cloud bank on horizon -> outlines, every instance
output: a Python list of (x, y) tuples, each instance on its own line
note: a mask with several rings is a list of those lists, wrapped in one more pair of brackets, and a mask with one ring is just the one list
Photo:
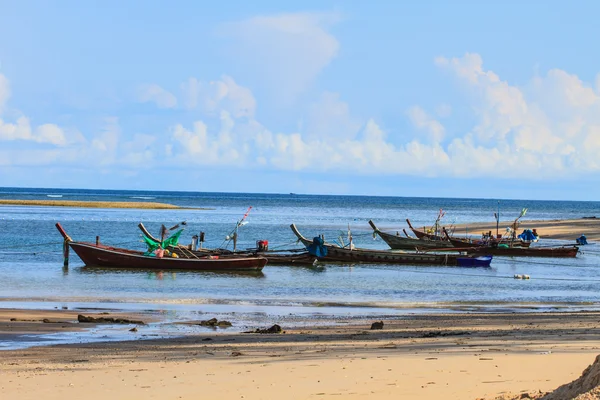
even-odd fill
[[(119, 103), (127, 103), (112, 114), (106, 113), (95, 121), (96, 126), (77, 127), (71, 118), (66, 126), (51, 118), (44, 121), (12, 106), (10, 76), (0, 73), (0, 167), (6, 173), (36, 167), (74, 169), (133, 177), (162, 170), (183, 171), (193, 166), (208, 171), (225, 168), (229, 171), (276, 171), (281, 173), (338, 176), (344, 181), (348, 175), (402, 177), (408, 176), (451, 179), (503, 178), (516, 177), (534, 180), (565, 179), (575, 174), (592, 175), (600, 171), (600, 73), (593, 82), (586, 82), (574, 73), (556, 67), (542, 74), (535, 72), (526, 81), (512, 83), (487, 67), (477, 49), (461, 54), (431, 54), (430, 61), (439, 75), (454, 88), (447, 102), (426, 105), (415, 103), (397, 110), (397, 116), (389, 121), (382, 115), (367, 115), (345, 99), (344, 90), (328, 89), (324, 79), (316, 90), (316, 83), (328, 69), (332, 69), (346, 46), (352, 49), (352, 43), (336, 37), (334, 28), (350, 23), (338, 12), (298, 12), (254, 16), (236, 21), (221, 22), (211, 34), (227, 41), (225, 58), (246, 68), (241, 78), (229, 73), (226, 61), (220, 76), (194, 76), (178, 81), (156, 76), (157, 81), (138, 82)], [(122, 126), (121, 121), (131, 109), (161, 116), (156, 126), (142, 129), (131, 123)], [(271, 107), (295, 119), (291, 125), (263, 110)], [(369, 79), (367, 74), (356, 79)]]

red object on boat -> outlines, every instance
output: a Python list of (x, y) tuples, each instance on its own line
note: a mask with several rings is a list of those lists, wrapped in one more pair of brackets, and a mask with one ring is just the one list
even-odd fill
[(260, 251), (267, 251), (268, 249), (268, 240), (259, 240), (255, 243), (257, 243), (257, 250)]

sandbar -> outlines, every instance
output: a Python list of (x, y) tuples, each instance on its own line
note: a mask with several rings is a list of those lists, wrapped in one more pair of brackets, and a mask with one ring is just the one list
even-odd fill
[[(136, 398), (189, 399), (208, 397), (223, 399), (321, 399), (325, 398), (432, 399), (490, 399), (505, 393), (549, 391), (578, 377), (583, 369), (592, 363), (600, 350), (600, 312), (531, 313), (474, 313), (415, 315), (384, 321), (383, 330), (370, 330), (372, 320), (351, 320), (300, 329), (285, 328), (283, 334), (255, 334), (200, 331), (196, 334), (180, 338), (50, 346), (0, 352), (0, 399), (132, 399)], [(60, 319), (60, 309), (53, 317)]]
[[(108, 201), (82, 201), (60, 200), (26, 200), (0, 199), (0, 205), (34, 206), (68, 207), (91, 208), (110, 208), (133, 209), (184, 209), (188, 210), (191, 208), (186, 208), (166, 203), (152, 202), (130, 202)], [(195, 207), (192, 209), (204, 209)]]
[[(574, 243), (575, 239), (585, 234), (588, 240), (600, 241), (600, 218), (583, 218), (579, 219), (549, 220), (521, 220), (518, 229), (519, 234), (525, 229), (536, 229), (541, 239), (547, 239), (566, 240)], [(456, 225), (454, 232), (456, 236), (465, 236), (480, 237), (482, 233), (490, 231), (494, 234), (496, 233), (496, 222), (489, 223), (473, 223)], [(499, 234), (505, 233), (506, 227), (512, 226), (513, 221), (500, 221), (499, 226)]]

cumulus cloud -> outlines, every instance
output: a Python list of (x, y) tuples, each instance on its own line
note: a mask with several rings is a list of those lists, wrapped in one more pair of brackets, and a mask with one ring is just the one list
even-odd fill
[[(482, 58), (477, 53), (455, 58), (438, 57), (434, 63), (459, 81), (474, 114), (467, 126), (462, 115), (454, 117), (449, 104), (430, 111), (417, 105), (407, 109), (406, 116), (413, 130), (394, 137), (394, 128), (387, 130), (382, 120), (356, 117), (338, 93), (326, 92), (304, 107), (302, 123), (296, 130), (280, 131), (255, 118), (257, 103), (252, 91), (227, 76), (211, 83), (191, 78), (182, 85), (183, 97), (175, 104), (197, 112), (194, 122), (172, 123), (165, 135), (123, 134), (117, 118), (107, 120), (106, 126), (86, 142), (79, 143), (75, 152), (63, 130), (54, 124), (31, 128), (28, 118), (22, 117), (11, 123), (0, 121), (0, 140), (30, 141), (50, 144), (58, 148), (37, 158), (35, 162), (58, 160), (62, 149), (68, 162), (107, 166), (145, 167), (150, 164), (157, 168), (164, 166), (183, 168), (196, 165), (219, 168), (257, 169), (325, 173), (396, 175), (413, 175), (433, 177), (485, 177), (554, 178), (600, 170), (600, 94), (595, 86), (566, 71), (554, 69), (543, 75), (536, 75), (527, 84), (519, 86), (512, 84), (484, 66)], [(437, 118), (445, 117), (443, 125)]]
[(148, 102), (152, 102), (156, 104), (159, 108), (173, 108), (177, 106), (177, 98), (171, 93), (160, 86), (156, 84), (146, 84), (148, 85), (143, 85), (138, 88), (138, 100), (143, 103)]
[(189, 109), (199, 109), (207, 113), (214, 114), (221, 110), (225, 110), (236, 118), (243, 117), (252, 117), (256, 109), (256, 101), (252, 93), (248, 88), (238, 85), (231, 77), (224, 75), (220, 80), (205, 82), (200, 81), (195, 78), (191, 78), (182, 84), (183, 98), (185, 107)]
[(354, 138), (360, 129), (362, 124), (359, 119), (351, 115), (348, 104), (340, 100), (339, 94), (331, 92), (324, 92), (317, 101), (308, 106), (306, 121), (304, 125), (304, 131), (308, 138), (325, 138), (331, 140), (338, 138)]
[(597, 92), (575, 75), (556, 69), (551, 70), (544, 76), (535, 76), (527, 86), (518, 87), (501, 80), (494, 72), (485, 70), (480, 55), (467, 53), (464, 57), (451, 59), (441, 58), (436, 59), (437, 64), (453, 72), (475, 96), (473, 106), (479, 118), (478, 124), (464, 137), (455, 139), (448, 149), (450, 155), (457, 157), (472, 157), (477, 161), (478, 154), (486, 154), (489, 158), (476, 165), (490, 174), (506, 169), (526, 168), (542, 176), (554, 176), (567, 173), (570, 167), (597, 168), (595, 159), (590, 154), (600, 151), (595, 139), (600, 125), (600, 98)]
[(262, 85), (267, 87), (279, 101), (292, 102), (297, 95), (307, 90), (318, 75), (337, 56), (340, 46), (338, 40), (328, 31), (329, 27), (338, 22), (340, 18), (337, 13), (290, 13), (284, 14), (253, 17), (242, 21), (227, 24), (220, 29), (223, 34), (234, 38), (233, 53), (240, 62), (259, 79)]
[(59, 146), (63, 146), (67, 144), (67, 140), (64, 132), (61, 128), (54, 124), (44, 124), (32, 130), (28, 117), (20, 116), (15, 123), (8, 123), (0, 119), (0, 141), (12, 141), (16, 140), (31, 141), (41, 143), (47, 143)]
[(445, 132), (445, 128), (436, 120), (427, 114), (422, 108), (417, 106), (412, 106), (407, 112), (410, 119), (414, 126), (418, 128), (427, 132), (432, 142), (437, 143), (443, 140)]
[[(435, 62), (441, 68), (449, 71), (463, 83), (476, 118), (476, 123), (450, 135), (445, 126), (420, 106), (412, 106), (406, 114), (414, 127), (414, 136), (402, 143), (395, 140), (373, 119), (362, 121), (351, 115), (348, 105), (340, 100), (338, 94), (324, 92), (317, 101), (307, 107), (306, 118), (298, 132), (274, 132), (253, 119), (243, 123), (229, 123), (229, 118), (221, 118), (221, 128), (198, 120), (191, 129), (177, 125), (171, 135), (178, 145), (170, 150), (191, 162), (263, 167), (292, 171), (351, 171), (363, 174), (379, 174), (470, 177), (501, 177), (514, 176), (515, 171), (527, 171), (526, 177), (548, 178), (568, 174), (572, 168), (582, 167), (590, 171), (600, 168), (596, 155), (600, 149), (600, 103), (598, 93), (576, 76), (560, 70), (551, 70), (544, 76), (535, 76), (529, 84), (522, 87), (510, 84), (495, 73), (484, 68), (482, 58), (476, 53), (457, 58), (438, 57)], [(451, 105), (436, 108), (437, 114), (451, 120)]]
[[(45, 124), (32, 128), (29, 119), (25, 116), (21, 115), (15, 122), (8, 122), (0, 118), (0, 141), (31, 141), (39, 143), (46, 143), (57, 146), (65, 146), (68, 142), (64, 131), (58, 126), (54, 124)], [(10, 96), (9, 81), (4, 75), (0, 74), (0, 116)], [(74, 135), (76, 140), (80, 139), (79, 135)]]

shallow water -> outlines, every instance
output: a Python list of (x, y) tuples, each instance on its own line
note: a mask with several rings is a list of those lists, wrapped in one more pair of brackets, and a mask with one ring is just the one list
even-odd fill
[[(59, 220), (74, 240), (93, 242), (98, 234), (103, 243), (132, 248), (143, 249), (136, 223), (143, 222), (153, 232), (158, 232), (161, 223), (170, 226), (185, 220), (189, 222), (180, 242), (189, 243), (193, 234), (205, 230), (208, 248), (223, 245), (235, 222), (252, 206), (247, 225), (240, 228), (239, 248), (252, 247), (258, 239), (269, 239), (271, 249), (298, 247), (288, 225), (294, 221), (307, 238), (323, 233), (330, 242), (351, 227), (355, 243), (358, 247), (387, 248), (380, 239), (374, 240), (367, 223), (371, 217), (382, 228), (400, 229), (405, 226), (404, 219), (408, 217), (418, 226), (431, 225), (440, 207), (447, 211), (446, 224), (492, 220), (498, 204), (496, 200), (250, 194), (101, 191), (45, 189), (0, 189), (0, 198), (42, 199), (60, 195), (63, 200), (160, 201), (188, 207), (207, 207), (211, 210), (133, 210), (3, 206), (0, 221), (0, 301), (19, 301), (130, 304), (150, 304), (160, 307), (177, 304), (199, 306), (226, 305), (232, 310), (244, 306), (283, 307), (294, 314), (308, 307), (334, 307), (334, 314), (350, 308), (420, 309), (437, 308), (499, 307), (506, 309), (525, 307), (596, 308), (600, 303), (600, 249), (591, 244), (577, 259), (541, 259), (495, 258), (490, 269), (468, 269), (453, 267), (419, 267), (409, 266), (320, 264), (317, 268), (268, 266), (259, 274), (230, 274), (199, 272), (162, 273), (85, 268), (74, 253), (68, 269), (62, 269), (61, 238), (53, 225)], [(595, 215), (600, 207), (599, 202), (570, 202), (502, 200), (500, 213), (507, 219), (516, 217), (523, 206), (530, 209), (525, 218), (538, 219), (573, 218)], [(528, 274), (532, 278), (526, 281), (513, 279), (513, 274)]]

